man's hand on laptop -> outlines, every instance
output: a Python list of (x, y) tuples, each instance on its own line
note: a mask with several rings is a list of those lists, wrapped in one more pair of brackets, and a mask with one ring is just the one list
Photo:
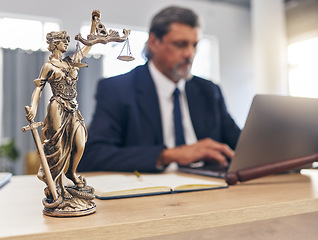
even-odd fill
[(203, 159), (206, 161), (215, 161), (220, 163), (221, 165), (226, 166), (228, 165), (227, 158), (231, 159), (234, 155), (234, 151), (226, 144), (221, 143), (209, 138), (201, 139), (197, 143), (189, 145), (184, 145), (177, 147), (163, 150), (159, 157), (158, 161), (158, 165), (161, 166), (167, 165), (170, 163), (175, 162), (181, 165), (187, 165), (191, 163), (199, 161)]

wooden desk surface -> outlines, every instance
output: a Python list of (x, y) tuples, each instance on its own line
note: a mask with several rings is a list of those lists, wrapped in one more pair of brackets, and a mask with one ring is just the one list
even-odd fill
[[(33, 175), (25, 176), (14, 176), (9, 183), (0, 189), (0, 238), (21, 239), (76, 239), (146, 239), (150, 238), (161, 239), (211, 239), (211, 235), (221, 237), (225, 239), (233, 239), (233, 235), (238, 236), (246, 236), (238, 239), (248, 239), (246, 232), (264, 231), (266, 238), (255, 238), (255, 235), (251, 235), (251, 239), (282, 239), (279, 234), (283, 234), (288, 239), (298, 239), (294, 232), (299, 232), (296, 228), (302, 228), (302, 234), (318, 237), (318, 170), (309, 170), (303, 174), (286, 174), (266, 177), (222, 189), (133, 198), (110, 200), (95, 200), (97, 207), (97, 213), (83, 217), (63, 218), (48, 217), (42, 214), (42, 203), (44, 184)], [(267, 234), (271, 234), (278, 238), (268, 238)], [(281, 233), (277, 227), (285, 231)], [(270, 226), (268, 230), (265, 226)]]

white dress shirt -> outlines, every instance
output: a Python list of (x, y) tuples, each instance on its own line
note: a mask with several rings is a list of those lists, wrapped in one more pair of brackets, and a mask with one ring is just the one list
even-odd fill
[(173, 118), (173, 93), (176, 87), (178, 87), (180, 91), (180, 104), (185, 141), (187, 145), (197, 142), (197, 138), (194, 130), (189, 111), (185, 88), (186, 79), (181, 79), (177, 84), (175, 83), (160, 72), (155, 66), (152, 61), (149, 61), (149, 69), (155, 85), (158, 94), (162, 125), (164, 145), (168, 148), (172, 148), (175, 147), (174, 121)]

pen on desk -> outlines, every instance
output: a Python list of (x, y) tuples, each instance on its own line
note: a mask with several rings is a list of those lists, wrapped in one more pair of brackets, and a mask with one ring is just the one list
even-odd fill
[(13, 176), (12, 173), (6, 172), (0, 172), (0, 188), (2, 187), (9, 182), (12, 176)]
[(142, 181), (142, 177), (140, 173), (136, 170), (135, 169), (134, 173), (137, 177), (139, 181)]

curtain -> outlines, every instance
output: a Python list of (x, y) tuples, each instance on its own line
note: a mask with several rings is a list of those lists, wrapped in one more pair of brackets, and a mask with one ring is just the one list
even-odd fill
[[(23, 133), (21, 129), (24, 125), (29, 125), (25, 118), (25, 113), (24, 106), (29, 105), (31, 100), (31, 96), (35, 86), (33, 80), (37, 78), (44, 61), (44, 53), (40, 51), (34, 52), (29, 52), (19, 49), (13, 50), (7, 49), (3, 49), (3, 93), (2, 100), (3, 102), (2, 137), (15, 140), (16, 145), (21, 155), (12, 167), (13, 174), (24, 174), (24, 157), (26, 153), (32, 149), (35, 149), (34, 141), (30, 132)], [(39, 104), (38, 113), (35, 121), (39, 121), (39, 119), (43, 119), (44, 113), (44, 102), (42, 98)]]
[[(33, 91), (35, 87), (33, 80), (39, 76), (43, 63), (48, 61), (49, 53), (40, 51), (26, 51), (19, 49), (13, 50), (7, 49), (3, 49), (3, 95), (1, 98), (3, 104), (2, 121), (2, 137), (15, 140), (17, 148), (20, 153), (18, 160), (12, 166), (12, 172), (17, 175), (25, 173), (25, 157), (27, 153), (36, 149), (34, 141), (31, 132), (22, 133), (21, 127), (29, 125), (25, 118), (25, 113), (24, 106), (29, 105)], [(78, 92), (78, 97), (79, 107), (87, 125), (91, 119), (95, 103), (94, 96), (97, 81), (102, 77), (102, 58), (96, 59), (92, 57), (85, 59), (89, 66), (88, 68), (83, 68), (79, 71)], [(46, 107), (51, 94), (49, 85), (47, 84), (41, 96), (35, 121), (44, 121), (46, 114)], [(37, 130), (41, 135), (41, 127)], [(66, 53), (67, 56), (72, 53)]]

